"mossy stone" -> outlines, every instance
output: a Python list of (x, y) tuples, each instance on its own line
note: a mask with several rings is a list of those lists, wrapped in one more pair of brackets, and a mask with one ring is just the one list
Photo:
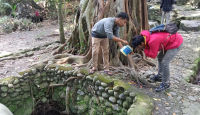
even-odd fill
[(111, 108), (107, 108), (106, 111), (107, 115), (111, 115), (112, 113), (112, 109)]
[(1, 89), (2, 92), (7, 92), (8, 91), (8, 87), (4, 86), (2, 86)]
[(18, 108), (16, 111), (17, 112), (12, 113), (15, 115), (31, 115), (32, 111), (32, 107), (33, 103), (32, 105), (33, 101), (31, 97), (28, 98), (22, 102), (20, 103), (24, 104), (20, 107), (19, 105)]
[(128, 109), (129, 107), (129, 103), (126, 101), (124, 101), (123, 104), (123, 108)]
[(112, 97), (114, 95), (114, 91), (112, 90), (108, 90), (108, 92)]

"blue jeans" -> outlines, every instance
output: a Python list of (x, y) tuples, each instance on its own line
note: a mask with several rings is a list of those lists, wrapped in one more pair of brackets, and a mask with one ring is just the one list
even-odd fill
[(160, 52), (157, 57), (158, 59), (158, 65), (159, 69), (158, 72), (158, 76), (162, 76), (162, 83), (169, 83), (170, 72), (169, 69), (169, 64), (172, 60), (177, 54), (179, 52), (183, 45), (183, 43), (177, 48), (168, 50), (164, 52), (164, 55), (162, 50), (161, 52)]

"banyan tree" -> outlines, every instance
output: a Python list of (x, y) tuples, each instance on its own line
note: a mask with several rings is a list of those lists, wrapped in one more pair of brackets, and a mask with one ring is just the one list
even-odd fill
[[(120, 38), (127, 40), (131, 45), (131, 38), (136, 35), (140, 34), (141, 30), (149, 30), (148, 18), (147, 9), (147, 0), (80, 0), (79, 7), (75, 17), (74, 24), (74, 29), (69, 39), (58, 49), (53, 53), (55, 55), (54, 58), (57, 61), (55, 62), (61, 64), (66, 63), (71, 64), (78, 67), (85, 66), (90, 68), (92, 63), (91, 59), (92, 57), (91, 52), (92, 54), (91, 41), (91, 30), (95, 23), (103, 18), (110, 17), (114, 17), (120, 12), (126, 12), (129, 16), (129, 20), (127, 24), (122, 28), (120, 28)], [(133, 76), (138, 83), (145, 83), (145, 80), (141, 79), (136, 71), (137, 70), (137, 66), (133, 61), (130, 55), (129, 56), (125, 56), (118, 50), (124, 45), (110, 40), (109, 44), (111, 45), (109, 49), (110, 53), (109, 57), (110, 59), (110, 69), (116, 71), (116, 69), (126, 72), (130, 75)], [(99, 55), (99, 70), (101, 70), (103, 66), (102, 65), (102, 54), (100, 50)], [(143, 59), (150, 64), (152, 64), (147, 61), (143, 54)]]

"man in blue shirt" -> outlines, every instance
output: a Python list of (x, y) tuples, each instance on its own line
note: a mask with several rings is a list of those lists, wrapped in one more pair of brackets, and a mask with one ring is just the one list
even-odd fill
[(120, 12), (117, 17), (114, 17), (104, 18), (97, 22), (94, 26), (91, 31), (92, 41), (92, 55), (93, 67), (94, 68), (90, 69), (90, 74), (94, 73), (96, 70), (97, 72), (98, 60), (99, 47), (101, 47), (103, 56), (104, 70), (105, 73), (109, 75), (113, 75), (112, 74), (109, 70), (109, 40), (111, 40), (124, 43), (124, 44), (128, 44), (128, 42), (126, 40), (120, 39), (119, 32), (119, 28), (125, 26), (127, 22), (129, 19), (128, 14), (124, 12)]
[(174, 0), (161, 0), (160, 13), (162, 9), (162, 15), (161, 24), (163, 24), (164, 22), (164, 18), (166, 22), (165, 23), (166, 24), (168, 24), (170, 21), (170, 14), (172, 10), (172, 5), (176, 3), (176, 1)]

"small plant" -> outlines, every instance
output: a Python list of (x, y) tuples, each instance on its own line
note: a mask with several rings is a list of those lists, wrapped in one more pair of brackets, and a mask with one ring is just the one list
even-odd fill
[(15, 12), (16, 8), (17, 5), (14, 5), (13, 7), (8, 3), (2, 3), (5, 5), (11, 8), (12, 10), (11, 14), (15, 17), (16, 17), (16, 16)]

